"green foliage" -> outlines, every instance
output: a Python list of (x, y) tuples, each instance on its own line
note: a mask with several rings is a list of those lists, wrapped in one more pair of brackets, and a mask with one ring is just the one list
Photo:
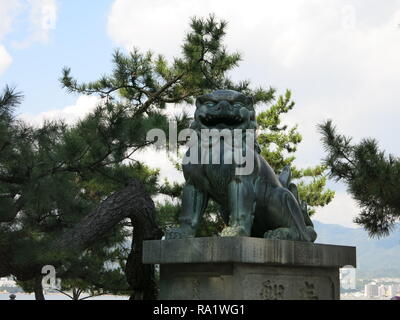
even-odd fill
[(201, 237), (217, 236), (221, 232), (225, 226), (227, 221), (224, 221), (221, 214), (215, 214), (221, 211), (221, 209), (218, 204), (213, 201), (214, 200), (210, 200), (207, 208), (200, 223), (196, 236)]
[[(16, 266), (15, 275), (21, 279), (29, 279), (40, 274), (41, 267), (49, 261), (54, 262), (53, 257), (60, 253), (47, 250), (51, 242), (80, 221), (100, 203), (109, 194), (125, 186), (132, 177), (138, 178), (152, 186), (157, 182), (157, 171), (150, 170), (141, 163), (121, 164), (127, 158), (121, 147), (109, 138), (117, 125), (113, 123), (107, 123), (109, 113), (98, 110), (73, 127), (67, 127), (61, 123), (46, 123), (39, 129), (31, 128), (15, 119), (11, 115), (2, 118), (1, 125), (7, 120), (7, 135), (3, 135), (2, 148), (0, 159), (0, 216), (2, 224), (0, 226), (0, 249), (8, 248), (12, 263)], [(72, 255), (63, 255), (63, 260), (57, 263), (57, 271), (63, 281), (64, 289), (78, 288), (96, 294), (103, 292), (120, 293), (127, 289), (125, 277), (121, 271), (104, 269), (103, 264), (109, 260), (123, 264), (127, 256), (126, 252), (114, 249), (126, 240), (130, 234), (126, 232), (126, 224), (122, 220), (109, 234), (105, 239), (99, 239), (95, 246), (83, 254), (76, 252)], [(136, 139), (126, 140), (126, 147), (136, 143)], [(24, 287), (28, 290), (30, 283), (23, 281)], [(120, 125), (121, 132), (130, 127)], [(154, 187), (148, 190), (155, 193)]]
[(381, 236), (388, 235), (392, 230), (400, 217), (400, 198), (398, 195), (398, 187), (400, 184), (400, 159), (391, 155), (386, 155), (384, 151), (379, 150), (377, 141), (373, 139), (363, 139), (359, 144), (353, 144), (351, 138), (338, 134), (331, 120), (329, 120), (319, 126), (322, 137), (322, 141), (328, 155), (324, 160), (326, 165), (330, 170), (330, 177), (343, 181), (347, 184), (348, 190), (361, 208), (361, 213), (354, 221), (361, 225), (368, 231), (371, 236)]
[(289, 165), (292, 170), (292, 178), (297, 183), (300, 199), (308, 204), (309, 215), (315, 214), (315, 208), (324, 206), (330, 203), (334, 196), (334, 192), (326, 188), (327, 178), (326, 173), (326, 167), (322, 165), (303, 169), (299, 169), (294, 166), (296, 148), (302, 142), (302, 137), (298, 130), (297, 125), (291, 128), (282, 124), (282, 117), (293, 109), (296, 103), (292, 100), (291, 91), (287, 90), (284, 95), (279, 96), (275, 103), (270, 107), (264, 111), (260, 112), (257, 117), (259, 128), (258, 142), (261, 149), (261, 154), (278, 174), (282, 171), (284, 167)]
[[(83, 300), (92, 297), (106, 294), (123, 295), (129, 295), (129, 288), (123, 271), (125, 267), (124, 261), (126, 261), (128, 253), (127, 248), (122, 245), (118, 245), (110, 249), (105, 242), (101, 241), (91, 248), (80, 255), (76, 256), (75, 259), (69, 259), (67, 263), (61, 266), (57, 271), (56, 277), (61, 280), (61, 288), (53, 288), (50, 290), (60, 292), (74, 300)], [(27, 281), (17, 281), (17, 284), (26, 292), (34, 292), (35, 288), (35, 280), (29, 280)]]
[(89, 94), (98, 94), (114, 105), (120, 103), (131, 111), (131, 115), (135, 117), (144, 113), (150, 116), (162, 113), (167, 103), (193, 103), (195, 97), (213, 89), (233, 89), (253, 95), (257, 102), (267, 102), (273, 95), (273, 89), (265, 90), (261, 88), (251, 90), (249, 80), (235, 83), (227, 76), (227, 72), (237, 66), (241, 58), (239, 53), (229, 53), (223, 45), (223, 40), (227, 23), (223, 21), (219, 21), (212, 15), (205, 19), (193, 18), (190, 25), (191, 29), (185, 38), (182, 48), (182, 57), (173, 59), (171, 63), (160, 55), (155, 56), (152, 52), (141, 53), (136, 49), (128, 55), (116, 50), (113, 60), (115, 66), (111, 75), (102, 77), (97, 81), (84, 84), (79, 84), (77, 80), (71, 77), (71, 72), (69, 68), (64, 68), (61, 82), (68, 91)]
[[(15, 267), (13, 271), (18, 278), (25, 280), (39, 275), (42, 266), (49, 262), (57, 264), (57, 269), (65, 283), (92, 292), (118, 292), (110, 285), (118, 280), (118, 287), (126, 289), (126, 280), (114, 270), (101, 269), (99, 265), (112, 258), (124, 265), (127, 255), (119, 251), (118, 259), (108, 251), (125, 242), (132, 232), (126, 233), (126, 222), (122, 221), (111, 231), (105, 239), (98, 239), (96, 250), (83, 256), (80, 252), (69, 255), (47, 250), (51, 242), (79, 222), (110, 194), (124, 187), (133, 178), (139, 179), (146, 184), (148, 193), (157, 193), (157, 170), (151, 170), (141, 163), (131, 158), (131, 154), (147, 145), (146, 136), (135, 133), (142, 127), (158, 126), (159, 116), (148, 119), (133, 119), (125, 109), (119, 105), (110, 109), (110, 104), (101, 105), (91, 114), (75, 125), (69, 127), (61, 122), (45, 122), (41, 128), (33, 128), (15, 119), (12, 113), (20, 100), (19, 95), (8, 97), (11, 92), (8, 88), (1, 98), (0, 127), (3, 133), (0, 138), (0, 244), (0, 250), (8, 250), (7, 254)], [(82, 274), (84, 270), (100, 277), (85, 278)], [(62, 257), (61, 261), (54, 260), (55, 256)], [(68, 272), (60, 272), (65, 267), (68, 266)], [(102, 249), (109, 254), (100, 254)], [(123, 279), (125, 287), (120, 285)]]
[(97, 296), (107, 294), (112, 294), (116, 295), (121, 294), (129, 295), (130, 289), (126, 281), (125, 275), (123, 271), (125, 268), (125, 262), (129, 253), (127, 248), (122, 245), (110, 248), (101, 242), (85, 252), (69, 265), (63, 267), (61, 271), (62, 282), (61, 283), (61, 291), (65, 293), (68, 292), (73, 292), (72, 298), (76, 300), (79, 299), (82, 293), (89, 294), (89, 296)]

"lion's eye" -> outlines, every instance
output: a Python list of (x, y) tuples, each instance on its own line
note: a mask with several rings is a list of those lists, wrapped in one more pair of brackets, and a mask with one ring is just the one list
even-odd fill
[(208, 107), (212, 107), (216, 104), (214, 102), (210, 101), (209, 101), (204, 104)]
[(243, 107), (244, 105), (244, 104), (240, 102), (236, 102), (232, 105), (235, 107)]

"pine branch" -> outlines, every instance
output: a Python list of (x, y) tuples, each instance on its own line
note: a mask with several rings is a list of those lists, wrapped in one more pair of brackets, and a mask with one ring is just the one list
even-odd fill
[[(20, 92), (15, 92), (15, 88), (11, 88), (7, 86), (3, 89), (3, 92), (0, 96), (0, 111), (6, 112), (10, 112), (12, 107), (16, 106), (22, 102), (23, 96)], [(2, 115), (0, 112), (0, 116)]]

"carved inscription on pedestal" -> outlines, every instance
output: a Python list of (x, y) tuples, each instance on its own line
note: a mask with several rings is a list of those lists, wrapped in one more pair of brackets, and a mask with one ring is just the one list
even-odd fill
[(263, 300), (283, 300), (284, 298), (285, 287), (281, 284), (273, 283), (272, 284), (270, 280), (268, 280), (264, 282), (261, 290), (260, 295)]
[(329, 277), (320, 277), (303, 275), (299, 276), (295, 275), (254, 274), (250, 274), (245, 276), (241, 283), (239, 291), (242, 292), (242, 298), (252, 300), (324, 300), (333, 298), (332, 283)]
[(305, 281), (304, 286), (299, 289), (299, 294), (301, 299), (308, 300), (319, 300), (319, 298), (317, 294), (316, 293), (315, 285), (314, 284), (307, 281)]

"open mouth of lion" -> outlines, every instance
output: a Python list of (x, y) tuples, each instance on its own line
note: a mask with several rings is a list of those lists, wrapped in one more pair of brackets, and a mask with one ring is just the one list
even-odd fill
[(210, 128), (221, 128), (236, 127), (240, 125), (244, 122), (243, 118), (239, 115), (229, 115), (207, 114), (199, 117), (202, 123), (202, 124)]

